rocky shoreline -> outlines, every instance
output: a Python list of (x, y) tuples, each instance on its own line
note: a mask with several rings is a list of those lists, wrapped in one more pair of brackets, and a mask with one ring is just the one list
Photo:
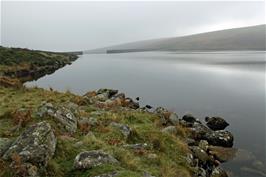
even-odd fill
[[(155, 116), (152, 124), (155, 124), (162, 136), (168, 136), (183, 143), (187, 150), (180, 157), (189, 169), (190, 176), (205, 177), (225, 177), (229, 175), (219, 165), (235, 157), (236, 149), (232, 148), (233, 144), (233, 136), (229, 131), (223, 130), (229, 125), (224, 119), (217, 117), (206, 118), (206, 125), (188, 113), (181, 118), (175, 113), (161, 107), (151, 110), (151, 106), (140, 107), (138, 102), (133, 99), (126, 97), (124, 93), (118, 93), (118, 90), (106, 89), (101, 89), (97, 91), (89, 92), (80, 98), (77, 103), (71, 102), (67, 104), (59, 104), (55, 105), (50, 102), (43, 102), (37, 108), (35, 113), (38, 121), (26, 127), (24, 131), (15, 139), (5, 138), (0, 137), (0, 155), (4, 161), (8, 162), (8, 166), (15, 171), (15, 175), (20, 176), (48, 176), (47, 167), (49, 163), (54, 157), (58, 147), (58, 140), (63, 135), (73, 139), (78, 132), (83, 132), (81, 136), (97, 139), (95, 133), (101, 128), (111, 128), (116, 130), (121, 133), (123, 139), (125, 139), (125, 143), (121, 143), (120, 140), (112, 140), (111, 145), (117, 148), (121, 148), (140, 153), (148, 151), (161, 152), (163, 142), (156, 139), (150, 142), (139, 138), (139, 132), (133, 129), (132, 125), (119, 122), (107, 117), (104, 122), (93, 116), (83, 117), (78, 114), (86, 109), (86, 105), (92, 105), (98, 108), (98, 111), (90, 113), (90, 115), (100, 115), (115, 111), (134, 112)], [(121, 165), (120, 159), (101, 149), (97, 148), (92, 150), (83, 150), (77, 153), (72, 165), (74, 170), (79, 171), (89, 170), (106, 165)], [(31, 116), (28, 109), (20, 109), (15, 112), (13, 116), (19, 116), (22, 121), (9, 131), (16, 131), (22, 128), (24, 119)], [(97, 177), (113, 177), (121, 175), (120, 170), (114, 171), (97, 175)], [(149, 153), (149, 159), (158, 159), (158, 153)], [(143, 177), (153, 177), (154, 175), (148, 171), (143, 171)], [(84, 142), (78, 140), (75, 144), (76, 147), (82, 146)], [(56, 124), (51, 124), (52, 120)]]

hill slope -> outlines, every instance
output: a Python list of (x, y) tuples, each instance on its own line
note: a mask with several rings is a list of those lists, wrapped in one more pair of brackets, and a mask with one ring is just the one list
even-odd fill
[(218, 31), (203, 33), (181, 37), (165, 38), (133, 42), (104, 48), (93, 50), (84, 51), (85, 53), (96, 52), (122, 52), (139, 51), (162, 50), (266, 50), (265, 39), (265, 25), (257, 25), (257, 26), (229, 29)]

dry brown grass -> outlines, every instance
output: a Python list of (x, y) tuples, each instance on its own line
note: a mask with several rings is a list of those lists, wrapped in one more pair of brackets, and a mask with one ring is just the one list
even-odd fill
[(18, 79), (8, 77), (2, 76), (0, 78), (0, 86), (7, 87), (19, 88), (22, 87), (22, 84), (20, 80)]
[(11, 113), (13, 124), (18, 126), (19, 127), (25, 127), (28, 123), (32, 121), (32, 115), (31, 117), (32, 111), (30, 110), (16, 110), (15, 112)]

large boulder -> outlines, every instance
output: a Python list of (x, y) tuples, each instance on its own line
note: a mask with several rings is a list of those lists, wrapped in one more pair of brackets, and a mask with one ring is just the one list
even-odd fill
[(91, 151), (88, 151), (82, 152), (76, 156), (75, 160), (74, 161), (74, 168), (77, 169), (88, 169), (105, 164), (113, 164), (118, 163), (118, 160), (117, 160), (112, 156), (107, 153), (104, 152), (99, 150), (95, 150)]
[(210, 145), (226, 147), (232, 147), (233, 145), (234, 138), (232, 134), (228, 131), (221, 130), (217, 131), (207, 132), (203, 137), (203, 139), (207, 140)]
[(207, 117), (205, 118), (206, 124), (210, 129), (215, 130), (223, 130), (228, 126), (230, 125), (222, 118), (220, 117)]
[(209, 129), (209, 128), (204, 125), (197, 122), (194, 122), (192, 126), (193, 127), (188, 127), (188, 133), (189, 137), (195, 139), (195, 140), (199, 140), (203, 139), (206, 135), (207, 134), (211, 133), (213, 131)]
[(193, 115), (189, 114), (185, 114), (187, 115), (184, 115), (182, 119), (187, 122), (188, 122), (192, 123), (196, 121), (196, 119)]
[(22, 133), (12, 144), (3, 155), (3, 159), (8, 160), (12, 158), (12, 155), (19, 155), (23, 163), (24, 162), (28, 162), (38, 166), (46, 166), (48, 162), (53, 156), (55, 151), (56, 145), (56, 138), (49, 123), (48, 123), (44, 121), (31, 126)]

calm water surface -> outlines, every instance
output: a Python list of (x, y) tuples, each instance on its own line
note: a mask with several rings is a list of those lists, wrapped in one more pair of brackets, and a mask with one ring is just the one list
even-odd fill
[(114, 54), (93, 54), (83, 55), (71, 65), (65, 67), (36, 81), (27, 83), (28, 86), (37, 86), (45, 88), (51, 87), (55, 89), (63, 91), (68, 90), (79, 94), (83, 94), (90, 90), (94, 90), (100, 88), (113, 88), (118, 89), (133, 98), (139, 96), (142, 104), (149, 104), (155, 106), (164, 106), (171, 110), (176, 112), (181, 116), (188, 112), (202, 119), (206, 116), (220, 116), (225, 118), (230, 124), (229, 130), (235, 135), (235, 147), (243, 149), (246, 152), (240, 160), (225, 164), (225, 166), (234, 176), (245, 177), (254, 177), (265, 176), (262, 172), (265, 167), (265, 90), (265, 52), (247, 52), (195, 52), (191, 53), (179, 52), (149, 52)]

